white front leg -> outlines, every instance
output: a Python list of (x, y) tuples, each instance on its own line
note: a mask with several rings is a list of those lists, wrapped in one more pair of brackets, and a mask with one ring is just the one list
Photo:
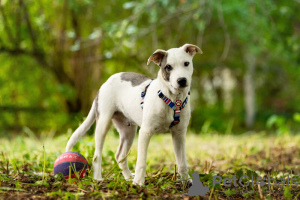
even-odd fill
[(185, 180), (189, 179), (187, 162), (186, 155), (185, 147), (186, 135), (186, 129), (180, 131), (175, 129), (173, 129), (171, 130), (172, 134), (173, 146), (175, 154), (177, 166), (178, 166), (178, 172), (183, 180)]
[(145, 181), (146, 169), (147, 152), (149, 143), (151, 138), (152, 134), (142, 128), (141, 128), (139, 132), (138, 145), (138, 153), (136, 167), (135, 172), (135, 176), (133, 182), (135, 184), (139, 185), (143, 185)]

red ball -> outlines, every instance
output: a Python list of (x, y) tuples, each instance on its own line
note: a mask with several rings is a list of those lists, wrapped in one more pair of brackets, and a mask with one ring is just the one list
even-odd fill
[(69, 177), (70, 169), (71, 167), (71, 178), (77, 178), (78, 175), (81, 179), (82, 178), (86, 175), (87, 175), (87, 169), (89, 169), (89, 166), (87, 161), (85, 157), (79, 153), (71, 151), (69, 151), (60, 155), (56, 160), (54, 164), (54, 173), (55, 175), (60, 173), (60, 172), (64, 175), (65, 179), (68, 179)]

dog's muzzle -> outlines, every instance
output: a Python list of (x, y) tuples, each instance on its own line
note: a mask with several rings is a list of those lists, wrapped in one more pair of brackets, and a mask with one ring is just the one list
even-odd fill
[(188, 86), (187, 85), (187, 79), (185, 78), (179, 78), (178, 77), (177, 82), (181, 88)]

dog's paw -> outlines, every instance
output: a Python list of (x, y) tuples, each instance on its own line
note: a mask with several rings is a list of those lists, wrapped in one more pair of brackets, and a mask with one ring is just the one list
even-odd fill
[(189, 178), (190, 179), (182, 180), (181, 181), (182, 185), (186, 188), (190, 188), (193, 184), (193, 180)]
[(143, 184), (142, 183), (138, 183), (133, 181), (132, 184), (138, 186), (143, 186)]
[(133, 185), (137, 185), (141, 186), (144, 185), (145, 180), (143, 179), (144, 180), (140, 179), (137, 179), (136, 176), (133, 180)]
[(127, 171), (123, 171), (122, 173), (124, 177), (125, 180), (128, 181), (132, 181), (134, 178), (134, 174), (132, 174), (129, 170)]
[(103, 181), (105, 179), (101, 178), (97, 178), (99, 179), (95, 179), (93, 180), (99, 181)]
[(189, 189), (193, 184), (193, 180), (192, 179), (188, 179), (186, 185)]
[(125, 177), (123, 178), (127, 181), (133, 181), (134, 177), (132, 176), (128, 176), (130, 177)]
[(124, 177), (126, 181), (133, 181), (134, 177), (134, 174), (132, 172), (131, 176), (127, 177)]

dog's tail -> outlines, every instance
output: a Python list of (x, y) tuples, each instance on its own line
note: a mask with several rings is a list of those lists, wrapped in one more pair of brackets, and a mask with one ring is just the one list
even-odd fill
[(91, 127), (94, 122), (96, 118), (96, 104), (97, 98), (93, 103), (88, 115), (84, 122), (78, 127), (72, 135), (68, 142), (66, 147), (66, 151), (70, 151), (72, 148), (77, 142), (87, 131)]

